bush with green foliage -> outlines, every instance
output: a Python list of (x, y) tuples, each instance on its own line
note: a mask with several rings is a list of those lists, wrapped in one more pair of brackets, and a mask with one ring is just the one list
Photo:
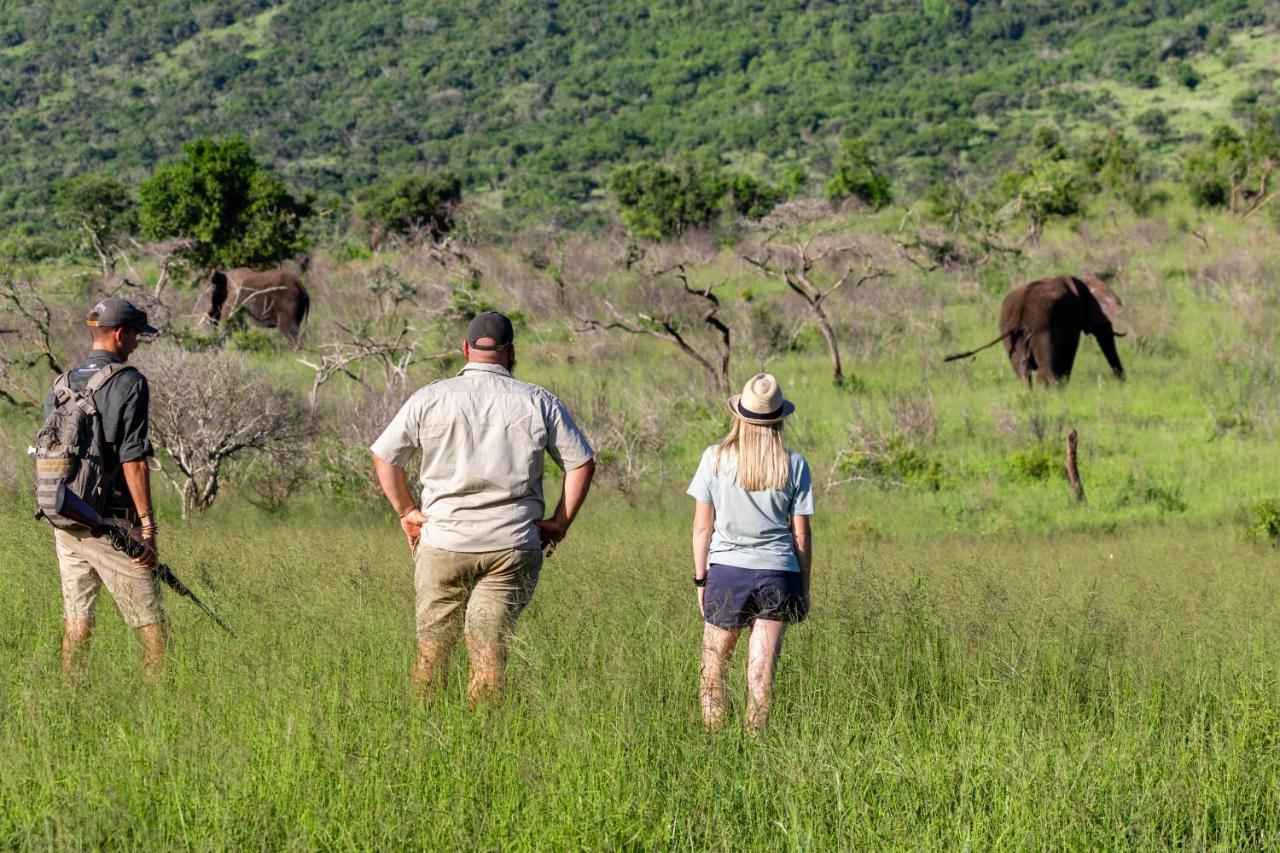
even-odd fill
[(1245, 133), (1225, 124), (1215, 127), (1208, 140), (1192, 152), (1186, 160), (1183, 175), (1194, 204), (1204, 207), (1226, 207), (1233, 213), (1248, 214), (1275, 199), (1277, 178), (1275, 172), (1280, 162), (1280, 114), (1265, 110), (1258, 110), (1252, 115), (1249, 127)]
[(686, 160), (672, 167), (656, 163), (640, 163), (618, 168), (610, 174), (609, 191), (619, 205), (623, 222), (636, 237), (659, 239), (679, 235), (690, 229), (709, 225), (721, 210), (728, 183), (720, 169)]
[(55, 212), (62, 223), (77, 230), (84, 242), (84, 248), (104, 257), (111, 251), (110, 246), (137, 227), (137, 213), (135, 203), (129, 188), (119, 181), (105, 174), (92, 173), (59, 182), (55, 188), (53, 200)]
[(833, 200), (849, 197), (854, 197), (871, 207), (878, 209), (890, 203), (893, 197), (891, 180), (872, 153), (865, 139), (848, 139), (842, 142), (832, 178), (828, 182), (825, 189), (826, 197)]
[(395, 178), (376, 184), (357, 208), (359, 216), (383, 234), (411, 235), (417, 233), (428, 233), (432, 239), (437, 241), (454, 228), (453, 214), (462, 197), (462, 181), (452, 172), (416, 173)]
[(223, 140), (202, 139), (182, 145), (182, 157), (161, 166), (140, 188), (140, 227), (146, 236), (158, 239), (185, 237), (195, 241), (189, 255), (201, 266), (272, 266), (304, 250), (307, 238), (301, 227), (303, 219), (311, 213), (308, 202), (295, 198), (286, 186), (257, 163), (247, 142), (239, 135)]
[(747, 173), (736, 173), (729, 178), (729, 194), (731, 207), (738, 215), (751, 220), (759, 219), (766, 215), (778, 204), (786, 198), (786, 194), (782, 188), (771, 185)]
[(1092, 175), (1100, 187), (1124, 201), (1137, 213), (1146, 214), (1151, 209), (1152, 199), (1150, 191), (1151, 178), (1138, 148), (1122, 130), (1116, 129), (1103, 136), (1094, 136), (1085, 143), (1082, 153), (1083, 164), (1088, 174)]

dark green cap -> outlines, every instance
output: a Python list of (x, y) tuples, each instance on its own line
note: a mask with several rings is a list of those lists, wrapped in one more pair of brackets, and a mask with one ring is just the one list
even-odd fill
[(86, 326), (102, 328), (132, 328), (143, 334), (154, 335), (159, 331), (148, 323), (148, 315), (127, 300), (116, 297), (109, 297), (101, 300), (93, 306), (86, 321)]

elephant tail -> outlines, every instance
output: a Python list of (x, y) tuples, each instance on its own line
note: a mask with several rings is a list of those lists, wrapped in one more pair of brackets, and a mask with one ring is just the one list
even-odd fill
[(1014, 333), (1015, 329), (1010, 330), (988, 343), (973, 350), (948, 355), (944, 358), (944, 362), (948, 362), (973, 356), (980, 352), (1001, 342)]

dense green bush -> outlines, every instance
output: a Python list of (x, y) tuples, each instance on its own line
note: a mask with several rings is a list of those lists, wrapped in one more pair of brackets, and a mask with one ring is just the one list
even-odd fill
[(623, 221), (631, 232), (639, 237), (657, 239), (678, 235), (689, 229), (708, 225), (720, 210), (728, 184), (720, 169), (698, 165), (689, 159), (673, 167), (652, 163), (642, 163), (617, 169), (610, 176), (609, 189), (620, 208)]
[(893, 197), (891, 180), (872, 153), (867, 142), (862, 139), (850, 139), (843, 142), (835, 166), (835, 171), (825, 188), (826, 196), (830, 199), (853, 197), (874, 208), (880, 208), (891, 202)]
[(242, 137), (235, 136), (219, 141), (204, 139), (182, 145), (182, 157), (162, 166), (140, 188), (140, 223), (143, 233), (153, 238), (187, 237), (195, 242), (189, 254), (202, 266), (271, 266), (297, 253), (306, 246), (301, 220), (311, 213), (308, 204), (295, 198), (286, 186), (256, 162), (248, 144)]
[(405, 235), (417, 232), (426, 232), (436, 241), (453, 229), (453, 214), (462, 197), (462, 184), (457, 176), (448, 171), (432, 174), (420, 173), (399, 177), (376, 184), (357, 208), (359, 215), (383, 234), (390, 233)]

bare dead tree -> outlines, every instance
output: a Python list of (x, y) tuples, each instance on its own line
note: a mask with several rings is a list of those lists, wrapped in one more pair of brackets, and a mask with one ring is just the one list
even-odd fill
[(706, 371), (718, 389), (725, 393), (730, 392), (730, 369), (732, 336), (730, 327), (719, 315), (722, 305), (714, 291), (724, 285), (726, 281), (700, 288), (691, 284), (685, 264), (679, 263), (671, 267), (651, 272), (648, 276), (655, 281), (672, 274), (681, 284), (683, 293), (702, 301), (705, 305), (695, 321), (713, 330), (712, 352), (699, 348), (691, 337), (686, 318), (674, 310), (652, 312), (641, 309), (626, 315), (607, 301), (603, 303), (611, 319), (579, 318), (578, 331), (618, 330), (628, 334), (649, 336), (669, 342)]
[(314, 413), (318, 407), (320, 391), (327, 382), (338, 376), (344, 376), (367, 388), (371, 388), (364, 371), (370, 364), (379, 366), (382, 371), (382, 388), (386, 390), (396, 388), (402, 391), (408, 384), (408, 371), (415, 364), (451, 357), (454, 353), (447, 351), (426, 355), (421, 352), (421, 339), (416, 336), (416, 330), (405, 321), (375, 330), (367, 327), (335, 325), (347, 338), (321, 345), (312, 359), (298, 358), (299, 362), (313, 370), (315, 374), (308, 398), (310, 412)]
[[(852, 245), (829, 245), (819, 249), (813, 247), (816, 236), (780, 251), (777, 247), (766, 247), (762, 255), (743, 255), (742, 259), (759, 270), (767, 276), (783, 280), (789, 289), (805, 302), (819, 327), (825, 341), (832, 367), (834, 383), (839, 387), (845, 383), (838, 343), (824, 304), (829, 297), (847, 286), (855, 290), (867, 282), (888, 275), (887, 271), (874, 263), (870, 257), (861, 253)], [(839, 265), (844, 269), (832, 283), (822, 283), (814, 272), (822, 261), (833, 255), (849, 258), (848, 262)], [(857, 265), (852, 261), (855, 257), (861, 262)]]
[(26, 373), (43, 364), (54, 376), (63, 372), (62, 362), (53, 345), (54, 327), (57, 315), (51, 305), (42, 297), (34, 280), (4, 269), (0, 274), (0, 399), (15, 407), (29, 410), (39, 408), (42, 400), (26, 389), (23, 378)]
[[(159, 271), (151, 288), (152, 299), (160, 300), (165, 287), (172, 279), (174, 272), (188, 266), (187, 253), (194, 247), (195, 241), (188, 238), (176, 238), (160, 242), (143, 244), (131, 238), (129, 242), (133, 250), (140, 256), (150, 258), (158, 264)], [(118, 254), (132, 276), (131, 282), (142, 282), (146, 279), (136, 269), (128, 252), (118, 248)]]
[(152, 438), (161, 449), (160, 462), (164, 476), (182, 497), (183, 513), (208, 509), (217, 498), (228, 463), (249, 454), (301, 454), (315, 432), (314, 422), (297, 394), (272, 387), (238, 354), (223, 352), (191, 353), (177, 348), (159, 347), (146, 352), (142, 365), (151, 381), (150, 425)]

